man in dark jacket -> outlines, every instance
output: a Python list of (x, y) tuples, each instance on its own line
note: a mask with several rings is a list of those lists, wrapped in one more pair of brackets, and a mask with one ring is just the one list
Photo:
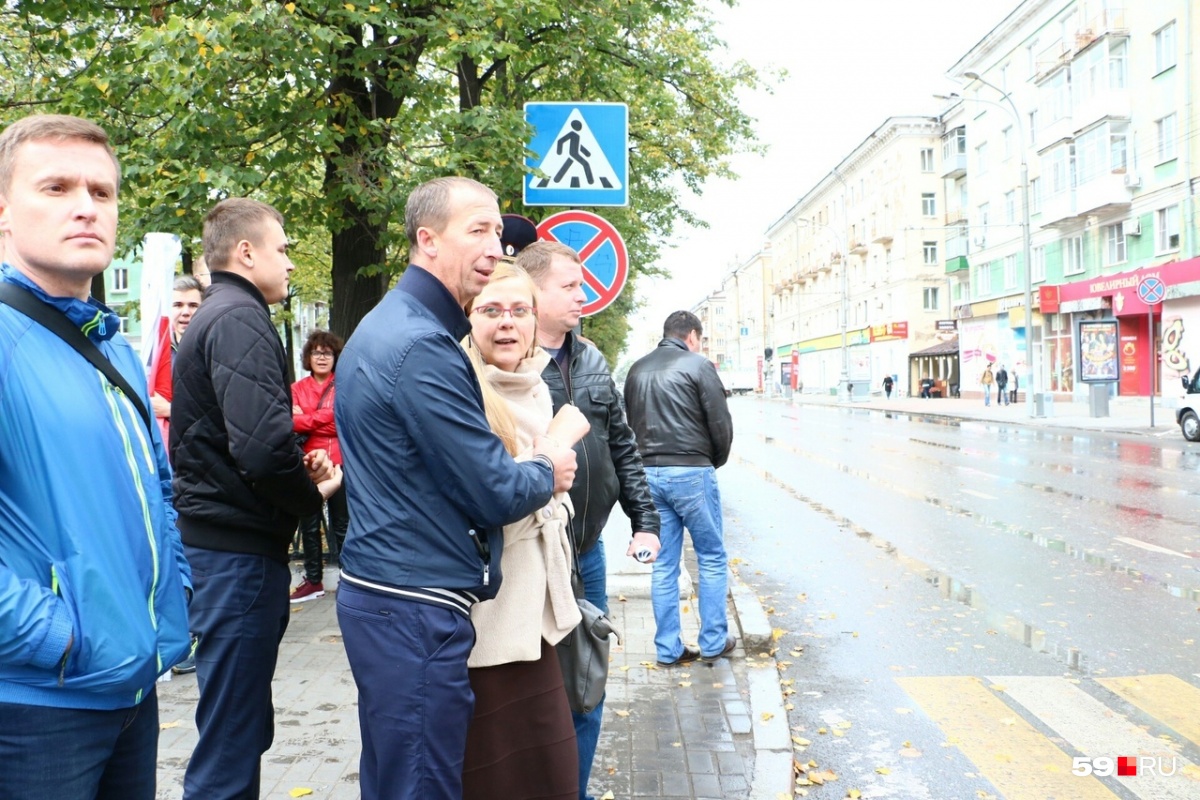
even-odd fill
[(288, 549), (300, 515), (315, 513), (340, 485), (341, 474), (322, 451), (304, 455), (294, 437), (285, 353), (267, 307), (286, 298), (291, 265), (281, 215), (268, 205), (239, 197), (219, 202), (204, 219), (203, 243), (213, 282), (180, 343), (175, 362), (170, 436), (175, 470), (175, 502), (186, 555), (194, 573), (195, 594), (190, 609), (191, 630), (198, 636), (196, 660), (200, 694), (196, 715), (199, 738), (185, 774), (184, 798), (259, 797), (260, 759), (274, 738), (271, 682), (289, 615)]
[[(626, 553), (629, 557), (642, 550), (646, 561), (654, 561), (658, 551), (659, 516), (652, 500), (636, 442), (606, 360), (598, 348), (572, 333), (580, 320), (584, 301), (582, 265), (576, 251), (558, 242), (542, 241), (524, 248), (516, 262), (530, 274), (538, 288), (538, 341), (553, 356), (542, 375), (550, 389), (555, 413), (567, 403), (575, 404), (592, 425), (587, 435), (576, 447), (580, 466), (570, 493), (575, 512), (572, 527), (580, 557), (580, 569), (587, 599), (607, 612), (605, 548), (601, 533), (618, 498), (635, 531)], [(584, 800), (602, 722), (603, 700), (590, 714), (573, 714), (580, 757), (580, 798)]]
[(482, 184), (463, 178), (441, 178), (416, 187), (406, 202), (405, 219), (411, 263), (397, 284), (361, 322), (338, 359), (336, 422), (345, 470), (351, 521), (341, 559), (342, 573), (337, 600), (339, 621), (356, 686), (361, 734), (360, 787), (363, 799), (461, 800), (466, 735), (474, 704), (466, 663), (476, 638), (468, 611), (475, 601), (494, 598), (499, 588), (502, 527), (546, 505), (554, 491), (568, 491), (575, 476), (575, 453), (543, 435), (534, 440), (534, 458), (518, 463), (508, 454), (486, 420), (480, 386), (461, 341), (472, 329), (463, 307), (486, 286), (501, 254), (499, 234), (502, 226), (496, 195)]
[[(709, 663), (731, 653), (737, 641), (729, 632), (726, 615), (727, 558), (724, 546), (722, 511), (715, 470), (727, 463), (732, 439), (732, 423), (722, 384), (713, 365), (698, 353), (702, 329), (699, 318), (688, 311), (676, 311), (666, 318), (663, 339), (654, 351), (635, 362), (625, 381), (625, 398), (630, 421), (637, 438), (652, 495), (661, 516), (661, 547), (654, 569), (652, 587), (658, 665), (666, 667), (702, 659)], [(689, 530), (698, 561), (700, 626), (699, 649), (685, 646), (681, 640), (678, 586), (684, 527)]]

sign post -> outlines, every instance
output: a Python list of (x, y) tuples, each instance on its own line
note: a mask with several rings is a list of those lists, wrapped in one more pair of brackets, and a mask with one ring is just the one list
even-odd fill
[(628, 255), (623, 239), (615, 228), (605, 219), (591, 212), (572, 210), (557, 213), (545, 219), (537, 228), (539, 239), (556, 241), (574, 249), (580, 257), (583, 267), (583, 287), (586, 299), (583, 309), (583, 316), (594, 315), (610, 305), (620, 294), (628, 279)]
[(1150, 401), (1150, 428), (1155, 427), (1154, 406), (1154, 395), (1157, 378), (1157, 370), (1158, 352), (1155, 347), (1154, 332), (1154, 309), (1163, 299), (1165, 295), (1165, 285), (1161, 279), (1155, 276), (1147, 276), (1142, 278), (1138, 285), (1137, 290), (1138, 298), (1147, 305), (1148, 321), (1148, 348), (1150, 352), (1150, 387), (1148, 392)]

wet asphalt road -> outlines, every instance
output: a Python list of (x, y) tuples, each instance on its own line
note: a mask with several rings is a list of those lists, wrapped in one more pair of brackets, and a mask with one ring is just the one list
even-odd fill
[[(728, 523), (727, 541), (737, 572), (762, 598), (779, 636), (777, 654), (799, 761), (839, 776), (827, 786), (803, 785), (812, 797), (844, 797), (853, 789), (865, 797), (932, 798), (1200, 798), (1200, 636), (1200, 450), (1176, 437), (1152, 438), (917, 417), (827, 406), (790, 406), (747, 398), (731, 400), (736, 432), (732, 462), (719, 473)], [(1073, 758), (1144, 757), (1138, 776), (1083, 777), (1072, 774)]]

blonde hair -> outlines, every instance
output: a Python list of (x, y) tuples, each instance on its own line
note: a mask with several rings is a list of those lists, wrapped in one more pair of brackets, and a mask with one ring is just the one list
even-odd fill
[[(506, 402), (486, 378), (484, 359), (471, 334), (461, 342), (474, 368), (481, 388), (485, 412), (490, 428), (500, 438), (510, 455), (516, 456), (518, 452), (515, 420)], [(523, 282), (530, 295), (533, 308), (537, 309), (537, 293), (533, 280), (525, 270), (511, 262), (498, 262), (489, 282), (488, 286), (504, 280), (518, 280)], [(537, 342), (535, 313), (535, 332), (524, 358), (528, 358), (535, 354), (539, 346)], [(466, 312), (469, 316), (477, 298), (471, 298), (466, 307)]]

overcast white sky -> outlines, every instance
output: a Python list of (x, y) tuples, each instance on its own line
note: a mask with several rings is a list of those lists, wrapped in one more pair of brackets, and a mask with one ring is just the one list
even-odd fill
[(719, 286), (721, 274), (759, 249), (767, 228), (889, 116), (936, 113), (945, 105), (930, 95), (957, 89), (945, 72), (1020, 4), (1018, 0), (741, 0), (733, 11), (713, 2), (721, 33), (733, 58), (741, 58), (760, 68), (785, 68), (789, 75), (775, 87), (775, 94), (755, 93), (743, 97), (743, 107), (757, 119), (758, 138), (771, 147), (765, 156), (740, 155), (732, 161), (739, 180), (710, 182), (701, 197), (687, 196), (684, 203), (712, 226), (708, 229), (680, 231), (675, 248), (665, 251), (659, 263), (671, 272), (671, 279), (641, 279), (638, 289), (646, 305), (634, 321), (627, 356), (641, 356), (648, 337), (655, 340), (667, 313), (682, 308), (690, 308)]

